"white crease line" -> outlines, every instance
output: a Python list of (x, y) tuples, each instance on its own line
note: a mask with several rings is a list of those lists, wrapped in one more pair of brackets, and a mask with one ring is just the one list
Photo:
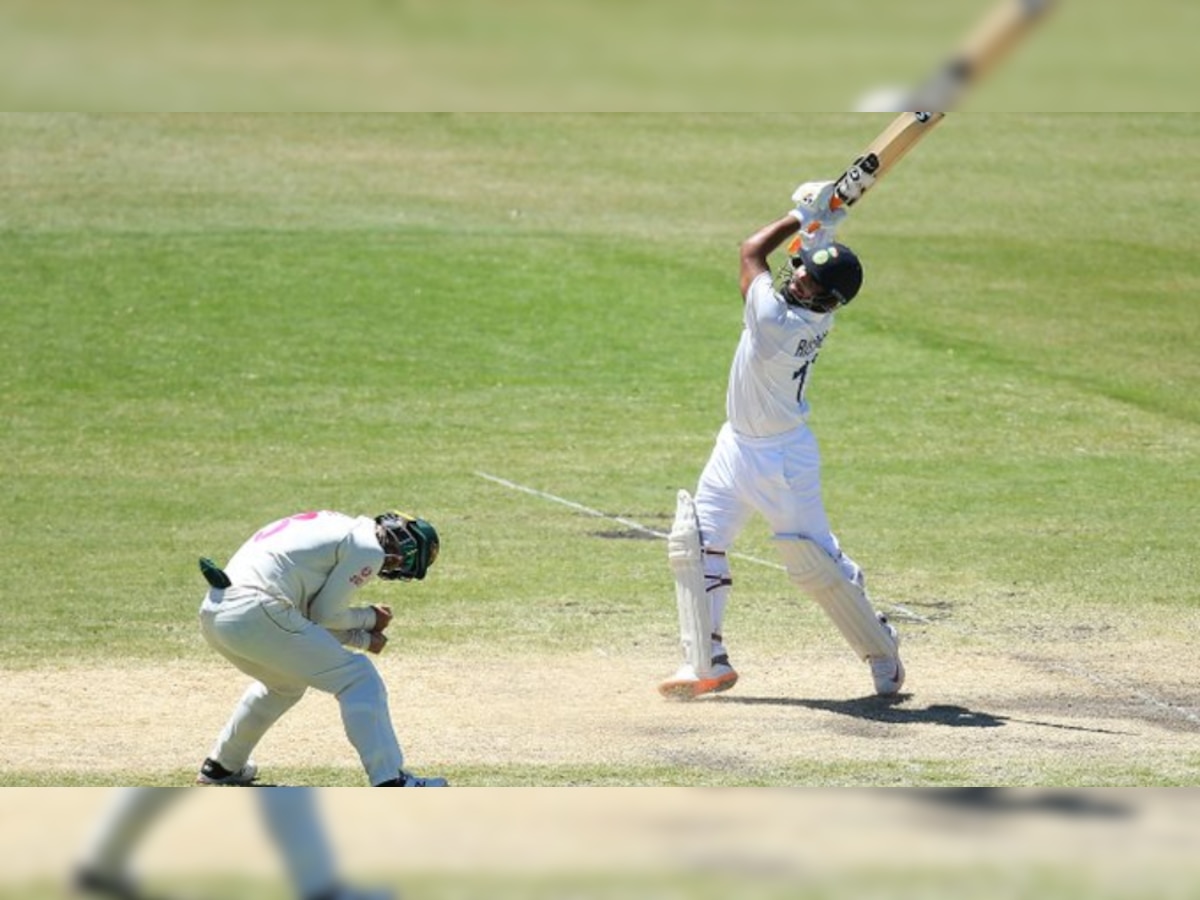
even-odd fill
[[(487, 473), (476, 471), (477, 476), (507, 488), (562, 505), (594, 517), (616, 522), (634, 530), (665, 540), (669, 535), (629, 519), (611, 515), (550, 493), (527, 487)], [(1183, 708), (1167, 703), (1136, 689), (1099, 678), (1089, 671), (1063, 664), (1052, 664), (1045, 668), (1065, 672), (1081, 677), (1102, 688), (1117, 688), (1128, 692), (1150, 705), (1181, 716), (1192, 722), (1200, 722), (1200, 717)], [(887, 604), (889, 608), (915, 621), (930, 625), (947, 623), (936, 623), (898, 604)], [(731, 552), (729, 556), (773, 569), (787, 571), (783, 565), (754, 557)]]
[(907, 619), (929, 625), (935, 624), (932, 620), (917, 613), (900, 604), (894, 603), (886, 603), (891, 610), (898, 612)]
[[(482, 472), (475, 472), (478, 476), (506, 487), (566, 506), (594, 517), (606, 519), (626, 526), (640, 532), (662, 539), (668, 538), (668, 534), (648, 527), (634, 521), (622, 517), (610, 515), (575, 502), (552, 494), (528, 487)], [(728, 556), (786, 572), (785, 567), (779, 564), (742, 554), (731, 552)]]
[(478, 476), (508, 488), (563, 505), (588, 515), (613, 521), (640, 532), (665, 540), (668, 536), (666, 533), (652, 529), (631, 520), (616, 516), (613, 516), (561, 497), (532, 488), (520, 485), (502, 478), (482, 472), (475, 472)]
[[(634, 530), (665, 540), (669, 534), (648, 527), (634, 521), (622, 517), (614, 516), (553, 494), (518, 484), (491, 474), (477, 471), (475, 475), (504, 487), (559, 504), (594, 517), (616, 522)], [(774, 562), (730, 551), (728, 556), (779, 571), (786, 571), (786, 567)], [(900, 605), (888, 604), (889, 608), (912, 620), (926, 624), (933, 624), (932, 621)]]

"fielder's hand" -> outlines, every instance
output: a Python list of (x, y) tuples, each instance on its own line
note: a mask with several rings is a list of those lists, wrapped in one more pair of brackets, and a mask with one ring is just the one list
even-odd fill
[(370, 643), (367, 649), (369, 653), (377, 655), (381, 653), (388, 643), (388, 638), (381, 632), (370, 632)]
[(375, 612), (376, 620), (375, 627), (371, 629), (372, 633), (381, 635), (389, 626), (393, 619), (393, 613), (391, 607), (384, 605), (372, 605), (371, 609)]
[(790, 213), (800, 224), (800, 240), (805, 249), (814, 249), (831, 244), (835, 239), (836, 231), (847, 215), (846, 206), (837, 198), (835, 181), (802, 183), (793, 193), (792, 199), (796, 206)]

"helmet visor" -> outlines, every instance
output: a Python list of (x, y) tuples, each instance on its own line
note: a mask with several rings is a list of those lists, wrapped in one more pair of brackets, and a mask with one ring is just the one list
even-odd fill
[(385, 527), (385, 537), (383, 544), (385, 559), (381, 571), (381, 575), (392, 578), (411, 579), (423, 576), (424, 572), (420, 572), (420, 547), (415, 537), (410, 534), (404, 526), (392, 527)]
[(377, 517), (379, 540), (385, 555), (385, 559), (379, 574), (383, 579), (422, 580), (438, 556), (439, 544), (437, 533), (429, 523), (424, 520), (396, 512), (390, 512)]

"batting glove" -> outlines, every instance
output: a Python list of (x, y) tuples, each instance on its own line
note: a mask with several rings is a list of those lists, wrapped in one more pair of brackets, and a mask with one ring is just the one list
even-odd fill
[(852, 205), (859, 200), (862, 196), (875, 182), (875, 176), (867, 172), (859, 165), (861, 158), (846, 171), (836, 183), (835, 190), (837, 197), (847, 205)]
[(800, 224), (800, 240), (805, 249), (816, 249), (833, 243), (837, 229), (846, 217), (847, 211), (844, 205), (836, 199), (836, 183), (831, 181), (818, 182), (807, 182), (799, 186), (791, 197), (796, 206), (790, 213)]

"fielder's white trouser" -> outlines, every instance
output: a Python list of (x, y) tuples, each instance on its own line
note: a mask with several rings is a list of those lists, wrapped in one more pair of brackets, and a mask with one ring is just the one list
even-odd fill
[(309, 687), (332, 694), (338, 699), (346, 735), (357, 751), (372, 785), (396, 778), (404, 759), (391, 722), (386, 688), (373, 663), (363, 655), (346, 649), (325, 629), (308, 620), (290, 604), (255, 591), (236, 588), (209, 591), (200, 612), (202, 632), (211, 646), (256, 682), (250, 685), (209, 755), (229, 771), (240, 770), (269, 728), (299, 701)]
[[(819, 449), (815, 436), (806, 425), (772, 438), (750, 438), (736, 435), (727, 422), (718, 434), (713, 450), (701, 475), (694, 500), (705, 550), (721, 552), (728, 550), (756, 511), (763, 516), (776, 536), (804, 536), (827, 552), (848, 579), (861, 587), (864, 578), (858, 565), (843, 553), (830, 527), (821, 494)], [(712, 626), (715, 633), (723, 633), (723, 620), (730, 590), (727, 584), (709, 592), (712, 603)], [(711, 585), (717, 579), (730, 580), (727, 557), (707, 551), (704, 556), (705, 572)]]
[[(255, 792), (265, 824), (281, 853), (297, 897), (302, 898), (322, 896), (337, 884), (337, 873), (331, 848), (320, 822), (312, 788), (266, 788)], [(129, 873), (132, 858), (146, 833), (173, 802), (189, 792), (177, 788), (130, 788), (118, 790), (95, 827), (81, 862), (85, 867), (112, 877), (120, 877)], [(199, 847), (204, 842), (198, 839), (195, 843)]]

